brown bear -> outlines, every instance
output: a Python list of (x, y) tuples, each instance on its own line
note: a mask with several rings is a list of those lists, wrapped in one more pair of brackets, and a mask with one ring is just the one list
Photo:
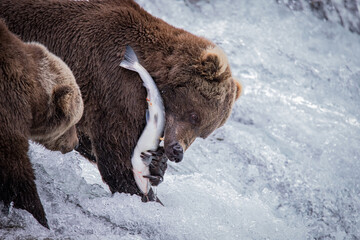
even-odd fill
[[(164, 155), (172, 161), (178, 162), (182, 160), (184, 152), (197, 137), (205, 138), (217, 128), (223, 125), (229, 116), (234, 103), (241, 93), (241, 86), (232, 76), (229, 63), (223, 51), (213, 43), (204, 38), (195, 36), (187, 31), (172, 26), (148, 13), (132, 0), (106, 0), (76, 1), (50, 0), (0, 0), (0, 17), (6, 18), (10, 29), (28, 41), (37, 41), (43, 43), (53, 52), (64, 60), (72, 70), (80, 87), (84, 101), (84, 114), (77, 127), (80, 140), (78, 151), (88, 158), (96, 161), (103, 179), (109, 186), (112, 192), (122, 192), (141, 195), (134, 181), (131, 163), (132, 153), (146, 123), (145, 113), (147, 108), (146, 91), (142, 86), (142, 82), (137, 73), (119, 67), (127, 44), (134, 49), (142, 66), (146, 68), (158, 86), (164, 101), (166, 116), (164, 136), (164, 148), (154, 153), (156, 160), (163, 159)], [(149, 169), (154, 179), (161, 179), (166, 165), (166, 161), (154, 162), (158, 168)], [(153, 181), (157, 184), (161, 181)]]
[(43, 145), (48, 149), (65, 153), (71, 151), (78, 143), (75, 125), (81, 118), (83, 110), (83, 105), (80, 90), (71, 71), (63, 61), (48, 51), (43, 45), (36, 43), (24, 43), (8, 30), (4, 22), (0, 19), (0, 144), (0, 200), (8, 207), (12, 201), (15, 207), (27, 210), (44, 226), (48, 228), (44, 210), (37, 192), (34, 173), (28, 155), (29, 144), (28, 138)]

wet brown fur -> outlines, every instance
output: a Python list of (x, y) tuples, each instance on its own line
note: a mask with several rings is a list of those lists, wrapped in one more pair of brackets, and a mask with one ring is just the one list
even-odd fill
[(0, 201), (4, 202), (6, 207), (13, 201), (15, 207), (24, 209), (31, 213), (43, 226), (48, 227), (44, 210), (37, 192), (33, 170), (27, 153), (29, 148), (28, 138), (42, 144), (51, 150), (58, 150), (64, 152), (72, 150), (78, 141), (74, 124), (80, 119), (83, 108), (80, 91), (70, 70), (62, 61), (53, 55), (42, 45), (35, 43), (24, 43), (7, 29), (5, 24), (0, 18), (0, 143)]
[(241, 90), (241, 86), (233, 79), (226, 58), (218, 56), (216, 51), (208, 51), (217, 47), (205, 38), (195, 36), (181, 29), (176, 28), (157, 18), (150, 15), (132, 0), (77, 1), (39, 0), (0, 0), (1, 16), (8, 20), (10, 29), (25, 39), (39, 41), (64, 60), (71, 68), (81, 89), (85, 106), (83, 119), (78, 123), (78, 129), (85, 156), (95, 159), (103, 179), (109, 186), (112, 192), (140, 193), (136, 186), (131, 168), (131, 154), (145, 125), (146, 93), (138, 74), (119, 67), (126, 45), (130, 45), (135, 51), (141, 63), (154, 79), (162, 95), (166, 111), (165, 148), (175, 142), (179, 142), (183, 149), (187, 149), (196, 137), (206, 137), (217, 128), (224, 124), (230, 113), (233, 105)]

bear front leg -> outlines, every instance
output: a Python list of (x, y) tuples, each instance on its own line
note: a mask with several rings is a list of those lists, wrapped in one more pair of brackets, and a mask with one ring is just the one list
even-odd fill
[(113, 193), (117, 192), (134, 194), (141, 195), (140, 191), (137, 187), (133, 174), (131, 163), (131, 151), (125, 151), (131, 149), (127, 149), (119, 148), (120, 144), (111, 141), (110, 138), (106, 138), (103, 133), (102, 136), (92, 141), (95, 152), (96, 158), (97, 166), (104, 182), (108, 185), (111, 192)]
[(148, 162), (149, 163), (149, 167), (150, 175), (145, 176), (143, 177), (148, 178), (152, 186), (158, 186), (163, 180), (165, 172), (167, 168), (167, 158), (163, 147), (159, 147), (157, 150), (153, 151), (148, 151), (142, 154), (141, 156), (144, 162)]
[(14, 200), (13, 200), (15, 209), (16, 208), (23, 209), (27, 211), (32, 214), (37, 221), (43, 226), (49, 229), (49, 227), (45, 213), (37, 191), (36, 186), (34, 180), (24, 179), (22, 182), (18, 183), (18, 188), (19, 190)]
[(26, 210), (34, 216), (34, 217), (40, 224), (49, 229), (45, 213), (36, 188), (34, 172), (27, 154), (28, 150), (28, 141), (26, 138), (9, 134), (1, 134), (0, 139), (0, 200), (4, 201), (5, 206), (9, 207), (11, 202), (14, 202), (14, 207)]
[[(133, 174), (131, 162), (131, 157), (132, 151), (127, 151), (118, 148), (119, 144), (110, 143), (107, 137), (108, 141), (94, 140), (93, 145), (95, 149), (97, 161), (97, 165), (104, 182), (107, 183), (112, 193), (119, 192), (134, 194), (141, 196), (144, 202), (151, 201), (156, 201), (161, 203), (161, 201), (157, 198), (152, 189), (150, 191), (146, 196), (140, 191), (136, 184)], [(167, 166), (167, 160), (163, 148), (159, 148), (158, 150), (150, 152), (152, 160), (152, 162), (149, 167), (151, 176), (147, 176), (150, 180), (150, 182), (154, 187), (161, 183)], [(121, 156), (128, 156), (122, 158)]]
[[(102, 106), (103, 113), (100, 119), (91, 119), (93, 125), (86, 129), (92, 131), (87, 134), (91, 136), (92, 150), (96, 158), (98, 168), (103, 180), (109, 187), (112, 193), (117, 192), (135, 194), (140, 196), (144, 196), (135, 182), (133, 168), (131, 162), (132, 154), (146, 124), (145, 114), (146, 110), (146, 103), (140, 93), (146, 94), (143, 88), (143, 92), (138, 92), (139, 96), (135, 101), (132, 94), (130, 99), (123, 101), (116, 101), (112, 98), (107, 102), (110, 106)], [(148, 193), (146, 197), (151, 201), (155, 201), (157, 199)], [(133, 107), (129, 106), (125, 102), (132, 102)]]

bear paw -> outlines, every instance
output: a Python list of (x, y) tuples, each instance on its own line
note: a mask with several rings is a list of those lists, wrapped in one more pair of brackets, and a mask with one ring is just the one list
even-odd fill
[(147, 175), (143, 177), (148, 178), (152, 186), (158, 186), (163, 180), (164, 175), (167, 168), (167, 158), (163, 147), (159, 147), (157, 150), (153, 151), (148, 151), (141, 154), (142, 159), (144, 163), (149, 165), (149, 167), (150, 175)]

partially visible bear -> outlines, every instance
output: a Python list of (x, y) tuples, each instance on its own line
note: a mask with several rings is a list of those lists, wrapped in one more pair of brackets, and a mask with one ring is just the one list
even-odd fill
[(65, 153), (71, 151), (78, 143), (75, 125), (81, 118), (83, 111), (83, 104), (79, 88), (71, 71), (63, 61), (48, 51), (43, 45), (36, 43), (24, 43), (8, 30), (4, 22), (0, 19), (0, 201), (4, 201), (6, 207), (13, 201), (14, 207), (27, 210), (44, 226), (49, 228), (43, 207), (39, 198), (34, 180), (35, 178), (31, 163), (27, 154), (29, 147), (28, 139), (42, 144), (48, 149)]
[[(223, 51), (210, 41), (174, 27), (148, 13), (133, 0), (92, 0), (88, 1), (40, 0), (0, 0), (0, 16), (6, 18), (10, 29), (28, 41), (37, 41), (43, 43), (53, 52), (64, 60), (72, 70), (80, 87), (84, 101), (84, 115), (77, 126), (80, 142), (78, 150), (86, 157), (95, 161), (103, 179), (109, 186), (112, 192), (122, 192), (141, 195), (134, 181), (131, 163), (131, 155), (146, 123), (146, 92), (137, 73), (119, 67), (127, 44), (135, 50), (141, 65), (145, 67), (156, 83), (164, 100), (166, 115), (164, 150), (158, 150), (159, 156), (163, 153), (172, 161), (178, 162), (182, 160), (184, 152), (197, 137), (206, 138), (217, 128), (223, 125), (229, 116), (235, 101), (241, 93), (241, 85), (233, 78), (227, 58)], [(155, 179), (165, 171), (150, 169), (151, 174)], [(157, 165), (166, 168), (166, 163)]]

